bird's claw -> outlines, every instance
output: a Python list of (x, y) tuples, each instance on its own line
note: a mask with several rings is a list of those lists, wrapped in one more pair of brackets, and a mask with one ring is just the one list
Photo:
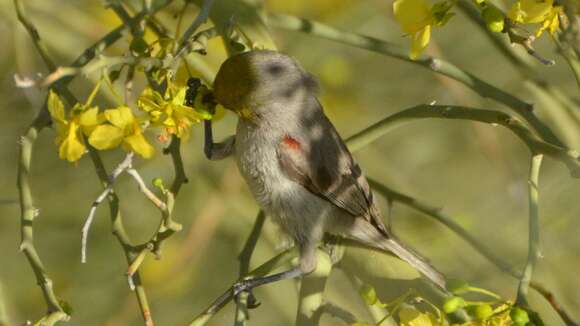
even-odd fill
[(247, 282), (247, 280), (243, 280), (234, 284), (232, 290), (233, 290), (233, 294), (237, 301), (239, 300), (239, 296), (243, 293), (247, 293), (246, 304), (247, 308), (250, 309), (254, 309), (260, 306), (262, 304), (255, 297), (250, 286), (250, 282)]

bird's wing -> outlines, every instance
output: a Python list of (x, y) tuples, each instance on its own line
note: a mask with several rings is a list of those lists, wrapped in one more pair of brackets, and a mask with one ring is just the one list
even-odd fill
[(373, 196), (368, 183), (359, 166), (354, 160), (351, 154), (331, 123), (321, 111), (320, 113), (321, 119), (316, 119), (316, 123), (309, 128), (309, 130), (317, 130), (317, 134), (301, 138), (296, 135), (287, 134), (280, 141), (277, 151), (280, 166), (288, 178), (300, 184), (312, 193), (323, 199), (328, 201), (347, 212), (355, 218), (362, 217), (372, 224), (382, 233), (390, 236), (382, 220), (380, 212), (374, 203)]

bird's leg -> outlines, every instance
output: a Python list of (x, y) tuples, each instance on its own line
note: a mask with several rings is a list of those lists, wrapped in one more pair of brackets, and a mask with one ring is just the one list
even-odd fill
[(225, 141), (217, 143), (214, 143), (213, 138), (212, 125), (210, 120), (204, 121), (205, 133), (204, 152), (206, 156), (209, 160), (220, 160), (225, 158), (229, 156), (233, 153), (235, 140), (234, 136), (227, 137)]
[(241, 292), (250, 291), (254, 288), (262, 285), (279, 281), (289, 279), (300, 277), (306, 274), (299, 265), (289, 270), (279, 273), (262, 277), (253, 278), (247, 279), (242, 280), (236, 283), (232, 287), (233, 295), (237, 297)]
[[(289, 270), (275, 274), (261, 277), (251, 278), (242, 280), (236, 283), (232, 287), (233, 293), (235, 297), (242, 292), (249, 291), (258, 286), (283, 280), (301, 277), (309, 274), (315, 270), (317, 264), (316, 241), (306, 241), (306, 242), (299, 244), (300, 252), (300, 261), (299, 265)], [(249, 296), (252, 296), (251, 291)], [(255, 299), (254, 297), (249, 299)]]

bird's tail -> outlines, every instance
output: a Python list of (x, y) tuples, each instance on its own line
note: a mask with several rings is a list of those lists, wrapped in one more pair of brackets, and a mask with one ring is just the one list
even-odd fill
[(442, 289), (446, 289), (446, 281), (445, 276), (436, 269), (424, 258), (409, 248), (396, 238), (392, 236), (388, 238), (384, 238), (375, 245), (383, 250), (391, 252), (411, 265), (427, 278)]

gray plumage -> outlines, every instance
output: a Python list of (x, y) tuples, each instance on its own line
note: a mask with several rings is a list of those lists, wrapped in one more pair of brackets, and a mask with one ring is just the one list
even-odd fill
[[(332, 124), (328, 119), (316, 97), (317, 88), (313, 78), (293, 59), (286, 55), (272, 51), (251, 51), (231, 57), (223, 63), (214, 83), (214, 93), (217, 101), (227, 108), (239, 113), (240, 117), (235, 138), (217, 147), (233, 150), (240, 171), (259, 205), (297, 242), (301, 252), (300, 269), (304, 274), (312, 271), (316, 265), (316, 248), (325, 232), (335, 234), (356, 240), (370, 246), (391, 252), (412, 265), (434, 283), (445, 288), (445, 278), (423, 258), (405, 246), (389, 232), (375, 203), (372, 192), (361, 170)], [(214, 157), (227, 156), (222, 152)]]

